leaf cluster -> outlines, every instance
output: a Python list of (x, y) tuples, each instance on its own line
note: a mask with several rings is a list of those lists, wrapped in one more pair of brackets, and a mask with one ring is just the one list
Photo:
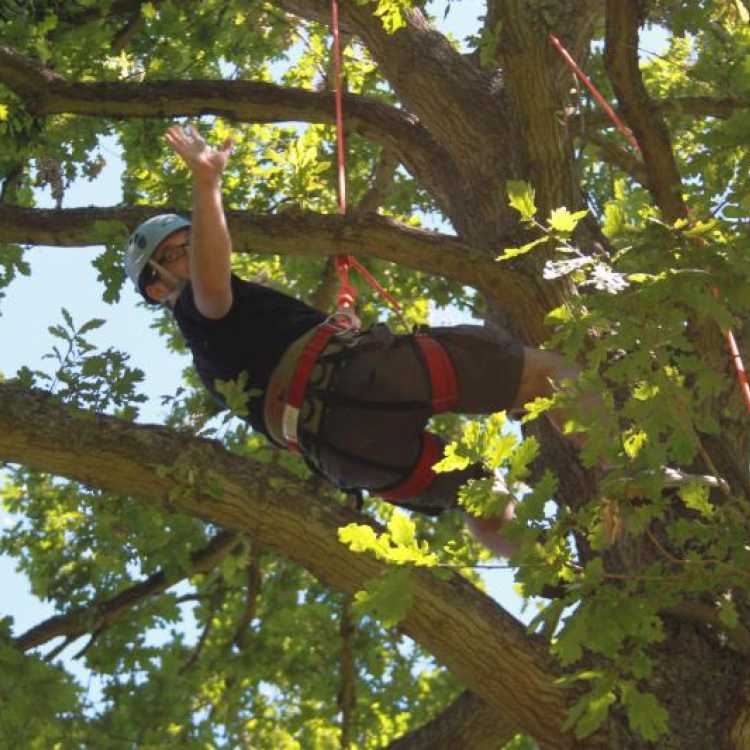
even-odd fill
[(66, 402), (79, 407), (89, 407), (98, 412), (114, 411), (117, 416), (127, 419), (133, 419), (138, 415), (137, 404), (146, 401), (146, 396), (138, 392), (137, 387), (145, 379), (142, 371), (129, 365), (130, 356), (112, 347), (101, 352), (85, 335), (105, 325), (104, 319), (94, 318), (77, 327), (68, 311), (62, 308), (63, 323), (48, 327), (49, 333), (62, 344), (54, 344), (51, 352), (43, 356), (56, 364), (53, 374), (25, 367), (20, 370), (16, 378), (28, 388), (39, 384), (46, 384), (50, 391)]

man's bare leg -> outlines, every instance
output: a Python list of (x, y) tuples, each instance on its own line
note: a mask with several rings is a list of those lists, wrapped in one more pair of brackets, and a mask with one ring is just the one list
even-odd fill
[[(563, 381), (567, 380), (574, 381), (579, 377), (580, 371), (577, 367), (568, 365), (560, 354), (525, 347), (524, 354), (524, 365), (516, 398), (511, 409), (522, 409), (525, 404), (539, 397), (550, 397), (560, 388)], [(501, 515), (483, 518), (465, 514), (465, 523), (472, 536), (484, 546), (498, 556), (509, 557), (518, 551), (518, 545), (504, 538), (502, 529), (515, 515), (515, 502), (510, 501)], [(562, 434), (567, 415), (560, 410), (546, 413), (551, 423)], [(580, 433), (569, 433), (565, 436), (579, 448), (583, 446), (584, 436)], [(593, 398), (591, 404), (584, 404), (584, 408), (596, 408)]]
[(515, 502), (510, 501), (501, 515), (489, 517), (477, 517), (465, 512), (464, 516), (466, 527), (475, 539), (496, 556), (509, 558), (518, 551), (518, 545), (514, 542), (507, 540), (502, 532), (503, 526), (514, 518), (515, 510)]
[[(576, 381), (580, 375), (580, 369), (576, 366), (566, 363), (562, 356), (554, 352), (525, 348), (524, 353), (524, 366), (517, 396), (512, 409), (522, 409), (525, 404), (539, 397), (550, 397), (561, 388), (564, 381)], [(547, 411), (547, 417), (553, 426), (562, 434), (564, 425), (569, 418), (567, 414), (560, 410)], [(564, 436), (578, 448), (582, 447), (585, 437), (580, 433), (569, 433)], [(592, 397), (581, 404), (586, 411), (596, 409), (596, 398)]]

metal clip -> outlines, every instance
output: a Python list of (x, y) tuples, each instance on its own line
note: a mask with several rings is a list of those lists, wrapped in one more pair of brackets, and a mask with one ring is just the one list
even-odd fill
[(353, 338), (359, 331), (359, 320), (354, 313), (346, 309), (340, 309), (333, 313), (325, 320), (325, 324), (333, 326), (339, 329), (334, 336), (338, 339), (342, 339)]

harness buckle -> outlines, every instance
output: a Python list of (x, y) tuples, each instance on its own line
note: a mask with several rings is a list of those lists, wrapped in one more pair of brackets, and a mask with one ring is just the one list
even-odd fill
[(287, 402), (284, 406), (282, 417), (282, 432), (288, 448), (291, 450), (298, 450), (298, 442), (297, 433), (300, 411), (300, 409), (291, 405)]

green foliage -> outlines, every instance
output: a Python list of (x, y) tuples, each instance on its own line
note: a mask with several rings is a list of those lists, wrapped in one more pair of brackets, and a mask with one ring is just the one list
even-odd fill
[(606, 720), (610, 707), (616, 702), (616, 696), (612, 690), (606, 688), (606, 680), (604, 685), (599, 685), (576, 703), (570, 711), (568, 719), (564, 726), (566, 730), (574, 728), (577, 738), (583, 738), (594, 732)]
[(529, 738), (522, 735), (518, 735), (503, 747), (503, 750), (538, 750), (538, 745)]
[(632, 727), (637, 731), (648, 741), (654, 741), (669, 731), (667, 711), (659, 703), (655, 696), (649, 692), (641, 692), (631, 683), (624, 683), (621, 689), (622, 701), (627, 710), (628, 718)]
[[(701, 472), (715, 442), (737, 442), (726, 464), (747, 462), (740, 398), (716, 343), (719, 331), (733, 326), (743, 340), (750, 296), (748, 112), (739, 108), (727, 117), (698, 117), (690, 111), (669, 113), (669, 128), (692, 217), (671, 227), (661, 220), (645, 187), (605, 162), (593, 142), (583, 145), (577, 165), (593, 219), (600, 222), (610, 247), (578, 242), (583, 212), (561, 207), (541, 216), (533, 186), (519, 179), (504, 186), (525, 232), (517, 247), (495, 250), (514, 269), (538, 260), (542, 278), (575, 285), (579, 295), (548, 314), (554, 336), (546, 345), (585, 367), (575, 385), (527, 405), (527, 427), (553, 409), (564, 412), (568, 431), (587, 436), (582, 462), (612, 467), (592, 494), (566, 506), (555, 502), (565, 479), (539, 466), (540, 444), (510, 431), (504, 415), (442, 424), (449, 445), (437, 471), (455, 471), (480, 463), (489, 477), (467, 483), (458, 496), (463, 510), (490, 517), (518, 504), (506, 536), (517, 543), (517, 588), (528, 599), (556, 586), (563, 595), (540, 606), (528, 629), (544, 638), (568, 674), (562, 684), (583, 688), (567, 723), (580, 738), (592, 733), (617, 709), (645, 742), (655, 742), (669, 730), (666, 711), (653, 694), (654, 654), (666, 636), (660, 615), (664, 608), (700, 601), (726, 648), (748, 625), (744, 595), (750, 566), (748, 500), (735, 482), (726, 493), (698, 480), (665, 488), (663, 465)], [(191, 559), (217, 532), (204, 522), (12, 465), (6, 472), (1, 502), (10, 522), (0, 533), (0, 552), (12, 557), (36, 594), (62, 616), (78, 616), (95, 639), (71, 645), (99, 687), (89, 696), (55, 659), (16, 650), (6, 621), (0, 641), (0, 738), (20, 747), (178, 747), (331, 748), (340, 742), (339, 706), (342, 598), (296, 566), (243, 540), (206, 574), (191, 572)], [(142, 2), (137, 16), (111, 2), (6, 2), (0, 10), (0, 44), (11, 45), (72, 81), (257, 80), (316, 91), (330, 86), (330, 32), (325, 24), (303, 22), (270, 3), (242, 0)], [(387, 570), (355, 596), (356, 629), (350, 640), (356, 666), (355, 746), (375, 750), (436, 715), (460, 692), (459, 682), (413, 643), (406, 648), (392, 627), (410, 612), (412, 566), (428, 567), (435, 576), (455, 567), (480, 586), (473, 566), (487, 556), (459, 530), (459, 516), (411, 519), (372, 498), (366, 506), (388, 525), (383, 532), (358, 524), (340, 530), (342, 544), (387, 563)], [(63, 206), (73, 180), (96, 178), (115, 142), (123, 153), (123, 203), (190, 207), (190, 180), (162, 140), (166, 121), (33, 115), (4, 87), (0, 92), (0, 171), (4, 201), (31, 208), (42, 191)], [(228, 208), (262, 213), (336, 212), (335, 136), (331, 125), (246, 124), (205, 116), (195, 124), (214, 143), (232, 135), (237, 145), (223, 184)], [(648, 12), (672, 34), (667, 53), (642, 61), (646, 87), (657, 98), (747, 96), (750, 89), (748, 5), (738, 0), (692, 2), (654, 1)], [(104, 333), (101, 318), (77, 326), (66, 311), (52, 328), (51, 372), (23, 368), (17, 377), (26, 385), (43, 385), (70, 403), (135, 419), (142, 375), (121, 351), (94, 345), (91, 334)], [(168, 427), (218, 439), (239, 456), (289, 469), (314, 495), (342, 499), (312, 478), (297, 457), (280, 455), (244, 425), (221, 421), (192, 369), (180, 389), (164, 398)], [(432, 306), (476, 311), (482, 299), (456, 282), (368, 258), (366, 264), (405, 305), (407, 326), (425, 322)], [(310, 300), (317, 296), (325, 260), (241, 254), (233, 259), (237, 273)], [(380, 201), (379, 213), (417, 226), (443, 202), (399, 168)], [(347, 91), (408, 109), (360, 42), (351, 41), (343, 51)], [(384, 150), (354, 130), (347, 133), (348, 200), (353, 209), (372, 187)], [(108, 222), (95, 228), (104, 249), (94, 262), (105, 302), (117, 302), (124, 279), (121, 260), (125, 226)], [(162, 573), (171, 589), (137, 601), (126, 613), (98, 630), (96, 605)], [(160, 471), (174, 481), (174, 497), (199, 490), (220, 500), (218, 477), (196, 474), (188, 457)], [(501, 23), (470, 40), (484, 74), (493, 75), (505, 32)], [(398, 35), (413, 1), (381, 0), (369, 4), (389, 33)], [(19, 244), (0, 246), (0, 290), (29, 269)], [(248, 395), (242, 380), (218, 386), (233, 413), (244, 414)], [(156, 311), (154, 324), (171, 352), (185, 350), (168, 315)], [(362, 284), (359, 313), (367, 323), (390, 315)], [(590, 73), (611, 97), (598, 45), (590, 52)], [(572, 102), (585, 129), (593, 126), (586, 103)], [(507, 747), (526, 750), (534, 743), (519, 736)]]
[[(403, 11), (412, 7), (414, 3), (412, 0), (378, 0), (374, 11), (374, 15), (380, 18), (384, 29), (389, 33), (393, 33), (406, 24), (403, 18)], [(372, 0), (356, 0), (357, 4), (362, 5), (368, 5)]]
[(530, 222), (532, 221), (537, 211), (533, 187), (528, 183), (520, 181), (508, 181), (507, 186), (508, 199), (509, 205), (519, 212), (523, 221)]
[(427, 544), (419, 542), (416, 538), (416, 525), (410, 518), (400, 513), (394, 513), (389, 522), (387, 531), (379, 534), (369, 525), (350, 524), (339, 529), (339, 540), (355, 552), (370, 552), (383, 561), (396, 565), (411, 564), (421, 566), (432, 567), (437, 564), (437, 556), (430, 552)]
[(385, 628), (397, 625), (407, 614), (412, 604), (412, 597), (409, 587), (409, 573), (407, 568), (399, 567), (388, 571), (380, 577), (368, 582), (364, 591), (357, 592), (355, 596), (355, 612), (359, 615), (371, 614), (377, 618)]
[(84, 336), (106, 324), (103, 319), (91, 319), (79, 327), (75, 326), (70, 314), (64, 307), (62, 311), (63, 323), (48, 327), (48, 332), (62, 344), (53, 346), (52, 351), (43, 357), (55, 361), (56, 368), (53, 375), (24, 367), (18, 372), (17, 379), (28, 388), (36, 384), (46, 384), (50, 390), (66, 402), (79, 407), (88, 407), (100, 412), (112, 410), (121, 418), (134, 419), (138, 413), (137, 404), (146, 401), (146, 396), (137, 392), (137, 387), (145, 376), (140, 369), (131, 367), (128, 363), (130, 356), (112, 347), (101, 351)]
[[(553, 241), (558, 243), (558, 250), (567, 253), (573, 252), (580, 255), (568, 242), (578, 224), (588, 211), (571, 212), (565, 207), (556, 208), (551, 212), (546, 225), (541, 223), (535, 219), (537, 211), (533, 187), (528, 183), (520, 181), (508, 181), (506, 187), (510, 206), (519, 212), (522, 221), (529, 227), (539, 232), (540, 236), (517, 248), (507, 248), (496, 260), (501, 261), (507, 261), (526, 254), (535, 248)], [(554, 277), (545, 272), (545, 279)]]
[(122, 260), (122, 249), (125, 245), (127, 233), (118, 222), (97, 222), (96, 228), (99, 238), (105, 249), (91, 264), (98, 270), (97, 280), (104, 286), (102, 297), (105, 302), (110, 303), (118, 302), (120, 298), (120, 293), (126, 277)]
[(23, 747), (31, 748), (54, 747), (70, 736), (75, 714), (81, 707), (79, 700), (81, 691), (70, 676), (60, 667), (47, 664), (43, 659), (35, 656), (25, 656), (14, 646), (10, 637), (10, 619), (4, 619), (0, 624), (0, 700), (4, 708), (0, 719), (0, 737), (16, 741)]
[(474, 40), (479, 51), (479, 57), (480, 63), (483, 68), (491, 68), (496, 62), (497, 51), (502, 34), (503, 23), (500, 19), (492, 30), (489, 26), (485, 26), (480, 36)]
[[(19, 274), (26, 276), (30, 275), (30, 269), (28, 264), (24, 259), (24, 249), (20, 246), (16, 245), (0, 244), (0, 290), (7, 287)], [(5, 296), (4, 292), (0, 291), (0, 298), (1, 299)]]
[(248, 392), (247, 385), (249, 376), (247, 372), (242, 372), (236, 380), (232, 381), (224, 381), (217, 379), (215, 383), (215, 388), (225, 402), (227, 407), (233, 415), (241, 417), (247, 416), (249, 412), (247, 404), (248, 398), (263, 395), (258, 389), (252, 389), (252, 393)]
[[(583, 738), (606, 722), (611, 706), (623, 705), (632, 729), (649, 742), (668, 732), (667, 712), (654, 695), (640, 687), (652, 674), (651, 649), (665, 638), (658, 612), (698, 593), (718, 601), (714, 617), (730, 632), (738, 623), (736, 605), (722, 593), (739, 583), (748, 553), (744, 544), (750, 520), (736, 497), (722, 495), (698, 479), (668, 491), (662, 466), (689, 467), (706, 454), (705, 438), (718, 433), (717, 404), (730, 397), (736, 408), (739, 398), (728, 375), (711, 368), (688, 334), (688, 327), (719, 332), (732, 325), (733, 316), (746, 314), (749, 272), (740, 232), (731, 216), (665, 225), (646, 204), (636, 204), (620, 182), (604, 208), (605, 226), (616, 253), (583, 252), (571, 238), (585, 212), (553, 211), (546, 224), (538, 221), (532, 188), (524, 183), (508, 183), (509, 202), (540, 235), (523, 247), (506, 250), (499, 260), (510, 260), (551, 240), (561, 255), (547, 260), (543, 275), (550, 280), (566, 276), (576, 283), (581, 295), (549, 314), (556, 331), (550, 345), (586, 366), (576, 382), (528, 405), (524, 422), (532, 422), (553, 409), (567, 414), (566, 431), (586, 434), (582, 461), (592, 467), (603, 461), (612, 467), (600, 483), (600, 493), (574, 510), (554, 505), (556, 478), (548, 474), (531, 487), (525, 484), (529, 457), (536, 455), (535, 444), (502, 434), (502, 418), (467, 424), (460, 439), (450, 444), (438, 470), (457, 470), (478, 462), (502, 473), (502, 479), (472, 481), (460, 492), (463, 505), (476, 514), (496, 515), (510, 499), (517, 503), (516, 517), (504, 534), (519, 544), (517, 582), (526, 597), (541, 593), (547, 585), (563, 586), (564, 598), (548, 603), (531, 622), (530, 630), (555, 634), (550, 648), (566, 668), (595, 659), (607, 669), (572, 672), (564, 684), (587, 682), (592, 686), (571, 709), (567, 725)], [(665, 527), (669, 549), (681, 549), (682, 563), (656, 541), (657, 556), (639, 564), (639, 548), (655, 545), (642, 538), (654, 524)], [(616, 545), (621, 550), (633, 546), (625, 573), (613, 573), (603, 557)], [(597, 555), (580, 565), (570, 535), (583, 535)]]

